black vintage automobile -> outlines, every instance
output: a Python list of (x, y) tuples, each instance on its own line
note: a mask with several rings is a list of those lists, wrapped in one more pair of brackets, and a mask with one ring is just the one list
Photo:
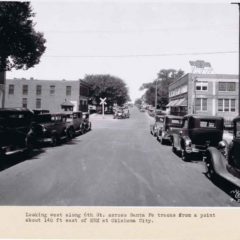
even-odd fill
[[(217, 175), (218, 175), (229, 181), (234, 184), (240, 187), (240, 116), (233, 120), (233, 128), (234, 130), (233, 139), (229, 146), (226, 146), (224, 142), (220, 142), (218, 146), (219, 147), (209, 147), (203, 159), (206, 164), (205, 163), (206, 169), (206, 174), (209, 178), (213, 178)], [(226, 150), (227, 147), (227, 152)]]
[(30, 129), (31, 124), (34, 114), (33, 112), (27, 109), (15, 108), (6, 108), (4, 109), (0, 109), (0, 153), (1, 157), (19, 152), (21, 152), (29, 149), (31, 145), (28, 145), (28, 140), (27, 136)]
[(67, 115), (67, 133), (69, 138), (71, 139), (75, 137), (75, 136), (79, 134), (83, 134), (84, 131), (83, 126), (83, 121), (84, 121), (82, 112), (80, 111), (76, 112), (75, 112), (68, 114)]
[(164, 145), (164, 144), (168, 143), (172, 144), (174, 134), (179, 134), (179, 132), (182, 126), (182, 123), (183, 117), (179, 116), (169, 115), (165, 115), (163, 119), (163, 123), (161, 127), (158, 130), (156, 134), (157, 138), (157, 139), (160, 143)]
[(29, 145), (38, 146), (41, 144), (45, 143), (49, 143), (53, 146), (55, 146), (59, 144), (62, 140), (64, 140), (68, 139), (67, 128), (67, 115), (65, 114), (60, 113), (54, 114), (47, 113), (45, 114), (41, 114), (35, 115), (34, 119), (31, 125), (31, 128), (28, 134), (28, 137)]
[(182, 127), (178, 134), (173, 134), (173, 138), (172, 147), (173, 152), (179, 152), (183, 160), (187, 161), (191, 160), (191, 154), (198, 153), (202, 154), (210, 146), (216, 147), (222, 139), (223, 137), (224, 123), (224, 119), (221, 117), (198, 115), (191, 114), (183, 117)]
[(152, 124), (150, 124), (150, 132), (155, 138), (157, 135), (157, 131), (158, 133), (159, 129), (163, 127), (164, 119), (165, 118), (164, 115), (156, 115), (155, 118), (155, 122)]

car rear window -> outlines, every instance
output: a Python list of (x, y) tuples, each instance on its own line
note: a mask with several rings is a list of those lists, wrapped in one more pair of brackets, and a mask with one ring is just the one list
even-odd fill
[(216, 128), (217, 126), (217, 124), (215, 120), (200, 120), (200, 128)]
[(169, 119), (169, 125), (172, 126), (177, 127), (181, 127), (182, 123), (182, 120), (180, 119)]
[(51, 115), (37, 115), (37, 118), (36, 116), (34, 120), (36, 121), (34, 122), (41, 123), (46, 123), (51, 121)]

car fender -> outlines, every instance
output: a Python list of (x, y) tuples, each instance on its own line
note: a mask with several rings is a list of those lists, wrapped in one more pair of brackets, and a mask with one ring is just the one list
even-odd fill
[(173, 143), (176, 149), (179, 150), (180, 150), (180, 136), (176, 134), (172, 134)]
[(191, 139), (187, 136), (182, 136), (181, 139), (180, 144), (183, 149), (184, 149), (186, 145), (186, 142), (187, 140), (191, 141)]
[(206, 158), (211, 161), (212, 165), (214, 170), (217, 174), (222, 175), (226, 172), (226, 167), (227, 161), (221, 152), (217, 149), (213, 147), (209, 147), (207, 150), (206, 154)]

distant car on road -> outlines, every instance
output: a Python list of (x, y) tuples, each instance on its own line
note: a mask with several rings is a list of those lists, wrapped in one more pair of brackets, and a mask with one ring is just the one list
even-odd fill
[(66, 140), (69, 137), (67, 133), (67, 115), (65, 114), (59, 113), (55, 114), (45, 113), (47, 114), (42, 114), (36, 115), (33, 122), (30, 130), (28, 134), (28, 138), (32, 145), (37, 146), (40, 144), (45, 143), (49, 143), (53, 146), (55, 146), (59, 144), (62, 140)]
[(230, 145), (228, 146), (225, 145), (225, 142), (220, 142), (217, 147), (209, 147), (203, 159), (206, 165), (206, 173), (209, 178), (213, 178), (217, 175), (218, 175), (229, 181), (234, 184), (240, 187), (240, 116), (233, 120), (233, 128), (234, 136), (232, 141)]
[(156, 137), (157, 136), (157, 132), (158, 132), (160, 128), (162, 128), (164, 121), (164, 116), (162, 115), (158, 115), (155, 117), (155, 121), (154, 123), (150, 125), (150, 133), (154, 136)]
[(165, 144), (167, 142), (171, 144), (172, 144), (174, 134), (179, 134), (179, 132), (182, 126), (182, 123), (183, 117), (179, 116), (169, 115), (163, 115), (163, 123), (161, 127), (158, 130), (156, 134), (157, 138), (157, 140), (159, 140), (161, 144)]
[(15, 108), (8, 108), (4, 109), (0, 109), (0, 156), (3, 157), (7, 155), (10, 155), (18, 152), (22, 152), (30, 149), (30, 147), (27, 135), (30, 129), (32, 120), (34, 115), (35, 114), (31, 111), (27, 109)]
[(221, 142), (223, 137), (224, 123), (224, 119), (221, 117), (198, 115), (191, 114), (183, 117), (183, 121), (182, 128), (178, 134), (173, 134), (173, 139), (172, 148), (173, 152), (180, 151), (181, 156), (184, 161), (190, 161), (192, 154), (197, 153), (201, 154), (205, 152), (209, 146), (217, 147), (220, 140)]

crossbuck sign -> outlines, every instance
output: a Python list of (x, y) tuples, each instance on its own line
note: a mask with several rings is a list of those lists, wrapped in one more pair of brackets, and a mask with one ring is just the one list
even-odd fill
[(106, 104), (106, 97), (104, 98), (100, 98), (101, 102), (100, 103), (102, 106), (102, 115), (104, 119), (104, 107)]

